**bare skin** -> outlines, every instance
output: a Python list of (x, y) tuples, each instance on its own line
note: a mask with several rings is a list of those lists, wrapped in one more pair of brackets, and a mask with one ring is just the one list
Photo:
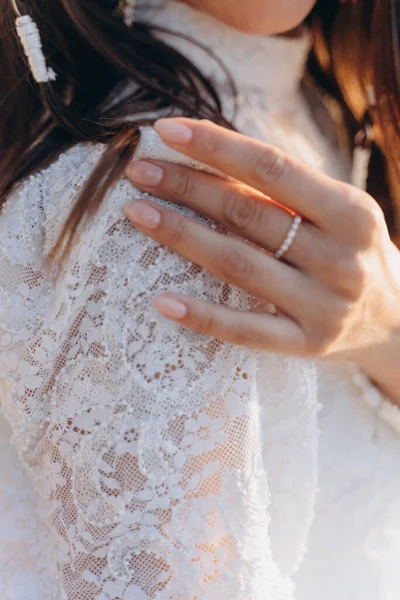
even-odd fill
[(200, 10), (207, 12), (220, 20), (233, 27), (250, 33), (265, 34), (278, 34), (286, 32), (298, 26), (310, 12), (314, 5), (316, 0), (185, 0), (186, 3)]
[(128, 175), (136, 187), (184, 205), (223, 224), (226, 228), (272, 253), (278, 249), (296, 213), (304, 219), (292, 246), (282, 262), (250, 245), (208, 229), (176, 212), (147, 201), (138, 201), (126, 207), (126, 213), (133, 225), (154, 239), (200, 265), (217, 277), (277, 306), (279, 315), (246, 313), (175, 294), (164, 294), (154, 299), (154, 307), (165, 316), (197, 331), (239, 345), (244, 345), (270, 352), (313, 358), (346, 358), (357, 364), (395, 401), (400, 403), (399, 357), (400, 353), (400, 252), (391, 241), (381, 209), (372, 197), (357, 188), (322, 175), (274, 148), (208, 122), (185, 119), (162, 119), (154, 126), (165, 144), (220, 171), (236, 181), (224, 180), (180, 166), (152, 161), (142, 161), (129, 165)]
[[(319, 174), (275, 149), (207, 122), (192, 121), (188, 119), (163, 119), (154, 126), (164, 143), (236, 179), (235, 184), (176, 165), (147, 161), (131, 164), (127, 173), (136, 187), (187, 206), (221, 223), (228, 229), (257, 244), (263, 251), (203, 228), (197, 223), (175, 212), (146, 201), (140, 201), (126, 207), (126, 213), (133, 225), (154, 239), (202, 266), (216, 276), (276, 305), (279, 315), (243, 313), (174, 294), (165, 294), (154, 299), (154, 308), (165, 316), (199, 332), (236, 344), (284, 354), (317, 358), (332, 357), (346, 358), (357, 364), (396, 402), (400, 404), (400, 312), (400, 253), (391, 241), (381, 210), (373, 198), (362, 191)], [(315, 4), (315, 0), (184, 0), (189, 4), (214, 16), (229, 25), (250, 33), (279, 34), (287, 32), (299, 25)], [(279, 262), (264, 250), (273, 254), (281, 244), (293, 220), (293, 213), (299, 213), (304, 219), (285, 261)]]

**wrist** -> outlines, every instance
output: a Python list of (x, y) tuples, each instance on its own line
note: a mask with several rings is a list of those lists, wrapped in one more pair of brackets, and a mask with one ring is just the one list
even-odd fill
[(357, 353), (352, 360), (361, 369), (389, 400), (400, 406), (400, 332), (395, 332), (388, 341), (373, 346), (367, 350)]

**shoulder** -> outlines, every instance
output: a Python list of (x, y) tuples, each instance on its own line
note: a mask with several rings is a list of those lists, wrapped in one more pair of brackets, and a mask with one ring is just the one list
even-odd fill
[[(47, 180), (47, 192), (45, 200), (44, 215), (45, 253), (48, 254), (55, 244), (69, 215), (85, 184), (102, 158), (106, 149), (105, 145), (79, 144), (62, 155), (48, 170), (41, 173), (41, 177)], [(118, 221), (123, 218), (122, 209), (123, 204), (138, 197), (139, 193), (126, 179), (120, 179), (110, 189), (96, 214), (88, 222), (82, 232), (83, 236), (93, 238), (104, 233), (104, 227), (114, 221)]]
[(90, 145), (77, 145), (62, 155), (48, 167), (29, 177), (18, 185), (2, 207), (0, 222), (1, 249), (12, 261), (22, 264), (34, 263), (37, 267), (41, 266), (45, 253), (47, 235), (55, 224), (52, 215), (58, 213), (57, 221), (61, 222), (63, 217), (67, 217), (79, 190), (104, 151), (103, 147)]
[[(64, 314), (66, 319), (80, 309), (85, 298), (89, 298), (92, 291), (103, 298), (108, 312), (114, 318), (118, 313), (122, 322), (114, 327), (118, 330), (126, 329), (122, 318), (129, 314), (146, 314), (150, 319), (151, 307), (150, 299), (154, 294), (173, 289), (182, 293), (203, 295), (211, 301), (220, 301), (225, 285), (182, 257), (161, 246), (131, 226), (122, 209), (125, 204), (139, 198), (143, 193), (134, 188), (127, 179), (122, 178), (112, 186), (94, 217), (86, 222), (75, 244), (64, 275), (50, 295), (55, 307), (65, 306)], [(101, 145), (80, 144), (67, 151), (49, 167), (25, 182), (8, 201), (0, 226), (9, 233), (3, 239), (5, 251), (12, 253), (13, 263), (17, 260), (23, 265), (35, 263), (35, 273), (41, 272), (46, 279), (46, 258), (58, 239), (66, 220), (84, 185), (103, 155), (105, 147)], [(141, 140), (134, 158), (151, 157), (184, 163), (188, 160), (163, 146), (157, 135), (151, 127), (142, 130)], [(232, 289), (229, 294), (228, 304), (248, 307), (249, 301), (246, 294)], [(155, 197), (156, 202), (165, 202)], [(177, 210), (186, 210), (179, 207), (173, 207)]]
[[(24, 181), (11, 196), (4, 207), (0, 221), (2, 232), (8, 228), (17, 228), (24, 233), (25, 244), (20, 242), (17, 250), (21, 260), (27, 260), (32, 254), (32, 248), (38, 247), (45, 256), (55, 243), (70, 212), (84, 185), (103, 156), (106, 148), (103, 144), (78, 144), (62, 154), (48, 167)], [(141, 131), (141, 138), (135, 153), (135, 159), (151, 158), (184, 164), (197, 168), (203, 167), (165, 146), (152, 127), (143, 127)], [(90, 227), (92, 233), (101, 230), (100, 223), (107, 212), (110, 218), (120, 215), (123, 204), (139, 196), (140, 192), (134, 188), (128, 181), (122, 178), (109, 191)], [(2, 235), (8, 245), (10, 235)]]
[[(101, 144), (78, 144), (60, 156), (52, 165), (35, 176), (36, 186), (42, 187), (45, 191), (40, 194), (43, 199), (44, 235), (46, 240), (45, 249), (46, 253), (51, 249), (56, 241), (67, 218), (84, 185), (102, 158), (107, 148)], [(120, 216), (122, 204), (138, 197), (141, 193), (123, 178), (111, 187), (97, 214), (91, 222), (90, 230), (92, 234), (101, 230), (101, 223), (107, 213), (109, 218)], [(144, 158), (155, 158), (172, 162), (178, 162), (192, 165), (192, 161), (165, 146), (153, 128), (144, 126), (141, 130), (141, 138), (134, 155), (135, 159)], [(35, 203), (35, 198), (31, 198), (31, 202)]]

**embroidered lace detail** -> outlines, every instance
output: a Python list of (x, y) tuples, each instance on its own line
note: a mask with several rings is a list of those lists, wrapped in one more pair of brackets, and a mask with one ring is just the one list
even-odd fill
[[(67, 598), (181, 599), (214, 598), (218, 595), (240, 599), (291, 599), (291, 583), (274, 559), (269, 530), (271, 488), (268, 481), (267, 453), (262, 452), (260, 400), (268, 414), (268, 397), (280, 398), (283, 439), (292, 438), (292, 466), (295, 470), (301, 455), (308, 462), (307, 489), (299, 479), (298, 486), (308, 492), (295, 514), (307, 528), (308, 502), (312, 504), (316, 446), (312, 431), (315, 426), (316, 402), (313, 369), (301, 361), (264, 356), (261, 381), (257, 381), (259, 353), (221, 343), (184, 329), (156, 314), (151, 307), (151, 296), (168, 289), (246, 310), (252, 301), (245, 294), (212, 278), (209, 274), (134, 230), (123, 216), (122, 205), (140, 195), (125, 181), (119, 182), (77, 244), (65, 276), (56, 284), (45, 271), (42, 258), (54, 242), (71, 205), (71, 189), (78, 189), (96, 163), (103, 148), (81, 147), (73, 149), (42, 175), (27, 182), (9, 202), (2, 220), (2, 293), (5, 299), (0, 321), (2, 346), (1, 361), (4, 412), (13, 426), (16, 448), (47, 508), (51, 545), (57, 558), (61, 592)], [(157, 147), (153, 133), (144, 131), (139, 153)], [(305, 421), (291, 419), (303, 405)], [(159, 154), (166, 153), (158, 141)], [(299, 390), (293, 398), (293, 383)], [(282, 363), (282, 376), (276, 376)]]

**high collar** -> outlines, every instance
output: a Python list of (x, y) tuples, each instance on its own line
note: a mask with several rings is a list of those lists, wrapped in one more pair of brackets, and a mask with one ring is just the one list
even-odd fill
[[(215, 84), (222, 85), (228, 82), (227, 71), (232, 79), (240, 96), (256, 90), (276, 99), (290, 96), (300, 85), (311, 43), (307, 32), (297, 37), (264, 36), (244, 33), (228, 26), (216, 19), (177, 0), (168, 0), (157, 7), (146, 5), (139, 8), (138, 16), (141, 21), (171, 31), (175, 35), (157, 34), (180, 51), (196, 65), (203, 74), (213, 80)], [(182, 35), (193, 41), (178, 37)]]

